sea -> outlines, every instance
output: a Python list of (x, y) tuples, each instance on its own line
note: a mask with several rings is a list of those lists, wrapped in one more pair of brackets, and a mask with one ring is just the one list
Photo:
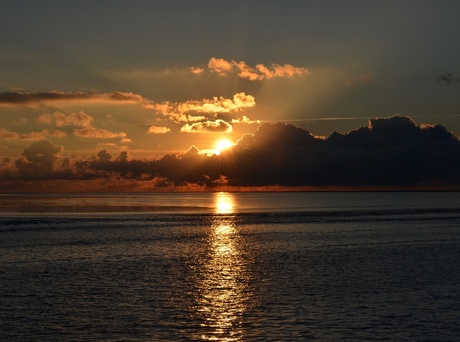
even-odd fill
[(401, 341), (460, 341), (460, 192), (210, 192), (206, 193), (96, 194), (0, 194), (0, 341), (6, 341)]

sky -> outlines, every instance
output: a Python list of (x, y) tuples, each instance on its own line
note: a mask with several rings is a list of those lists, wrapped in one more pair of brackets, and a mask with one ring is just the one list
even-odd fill
[[(3, 1), (0, 16), (0, 117), (0, 179), (13, 191), (35, 190), (37, 180), (54, 182), (56, 189), (66, 189), (61, 183), (91, 184), (102, 179), (117, 179), (119, 188), (142, 184), (142, 189), (159, 186), (235, 184), (239, 186), (302, 185), (376, 186), (402, 184), (431, 175), (426, 184), (439, 184), (441, 175), (426, 170), (408, 178), (382, 175), (382, 180), (361, 183), (350, 178), (339, 180), (336, 176), (315, 182), (291, 175), (263, 178), (239, 177), (227, 170), (209, 172), (198, 167), (200, 176), (178, 178), (149, 164), (174, 157), (184, 163), (183, 157), (192, 153), (208, 162), (217, 158), (220, 164), (234, 150), (242, 150), (246, 137), (263, 136), (270, 124), (284, 134), (291, 134), (291, 127), (299, 128), (315, 139), (315, 149), (325, 141), (331, 149), (333, 137), (342, 136), (347, 139), (366, 128), (374, 139), (372, 123), (387, 122), (388, 127), (401, 124), (400, 131), (418, 129), (417, 141), (424, 141), (424, 147), (450, 145), (460, 133), (460, 46), (457, 41), (460, 24), (457, 18), (460, 8), (459, 1), (231, 1), (108, 1)], [(99, 167), (97, 163), (135, 162), (129, 168)], [(236, 146), (221, 152), (216, 143), (226, 138)], [(457, 155), (457, 147), (447, 150), (438, 148), (452, 159)], [(247, 171), (248, 167), (236, 157), (232, 162)], [(430, 135), (430, 128), (442, 135)], [(301, 167), (285, 164), (285, 168)]]

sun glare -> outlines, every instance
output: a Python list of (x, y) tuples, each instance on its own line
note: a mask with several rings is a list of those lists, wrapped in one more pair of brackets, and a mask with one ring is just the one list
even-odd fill
[(233, 145), (233, 144), (230, 140), (226, 139), (221, 139), (217, 141), (215, 145), (215, 151), (219, 154), (224, 150), (231, 148)]
[(228, 193), (220, 192), (216, 194), (215, 201), (215, 206), (216, 210), (215, 210), (217, 214), (229, 214), (233, 213), (234, 209), (234, 203), (233, 196)]

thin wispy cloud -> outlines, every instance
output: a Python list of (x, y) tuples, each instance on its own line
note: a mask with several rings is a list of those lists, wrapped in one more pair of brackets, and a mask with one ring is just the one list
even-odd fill
[(116, 92), (104, 93), (92, 91), (86, 92), (81, 91), (77, 92), (63, 92), (59, 91), (39, 92), (29, 92), (20, 91), (16, 92), (6, 92), (0, 93), (0, 106), (27, 106), (46, 105), (51, 103), (60, 102), (64, 103), (83, 102), (108, 103), (143, 103), (148, 101), (140, 95), (132, 93), (114, 91)]

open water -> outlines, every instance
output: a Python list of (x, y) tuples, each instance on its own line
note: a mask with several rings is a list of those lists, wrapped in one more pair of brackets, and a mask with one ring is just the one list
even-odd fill
[(234, 193), (35, 195), (0, 195), (0, 340), (7, 341), (302, 341), (314, 340), (337, 341), (460, 341), (460, 193), (401, 193)]

